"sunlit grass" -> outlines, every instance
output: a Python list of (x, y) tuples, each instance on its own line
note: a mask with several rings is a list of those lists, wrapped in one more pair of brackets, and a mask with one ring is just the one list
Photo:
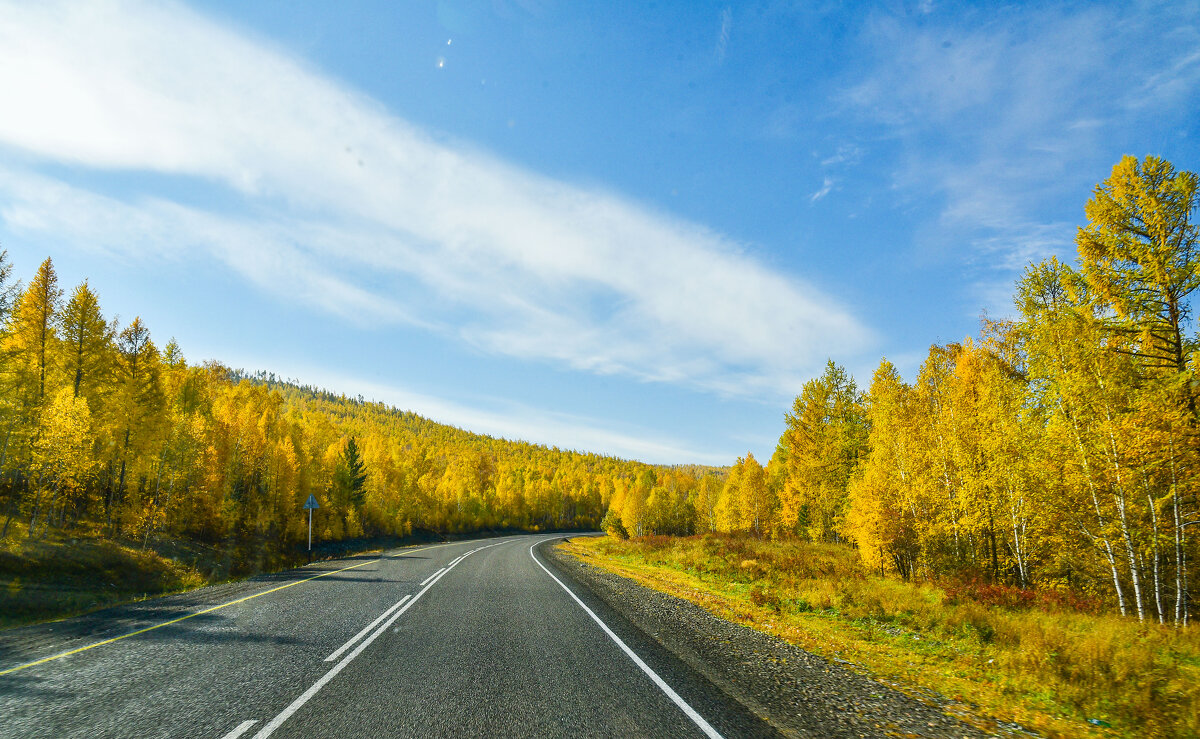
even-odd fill
[(1052, 600), (1035, 601), (1025, 607), (989, 605), (972, 600), (970, 588), (951, 591), (927, 584), (910, 584), (867, 574), (850, 548), (794, 542), (764, 542), (752, 538), (708, 536), (687, 538), (653, 537), (624, 541), (608, 538), (574, 540), (563, 547), (591, 563), (699, 604), (719, 616), (771, 633), (812, 652), (850, 665), (920, 698), (930, 690), (954, 701), (948, 710), (988, 729), (996, 721), (1014, 722), (1051, 736), (1198, 736), (1200, 730), (1200, 636), (1194, 628), (1178, 630), (1109, 615), (1074, 612)]

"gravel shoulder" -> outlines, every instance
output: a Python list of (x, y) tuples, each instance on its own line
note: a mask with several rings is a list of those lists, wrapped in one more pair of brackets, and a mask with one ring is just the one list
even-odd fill
[(559, 568), (730, 697), (770, 723), (783, 734), (796, 737), (995, 737), (942, 712), (937, 708), (770, 635), (720, 619), (695, 604), (649, 588), (567, 554), (555, 546), (541, 550)]

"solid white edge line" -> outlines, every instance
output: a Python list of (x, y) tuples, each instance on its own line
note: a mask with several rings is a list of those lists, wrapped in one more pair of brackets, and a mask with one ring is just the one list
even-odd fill
[[(253, 739), (265, 739), (269, 736), (318, 692), (343, 669), (389, 628), (427, 592), (453, 568), (452, 564), (436, 574), (434, 579), (389, 618), (375, 631), (290, 704), (279, 714), (254, 735)], [(505, 542), (498, 542), (489, 546), (495, 546)]]
[(373, 628), (411, 597), (411, 593), (402, 598), (359, 632), (339, 648), (325, 658), (324, 662), (330, 662), (334, 661), (344, 652), (366, 635)]
[[(443, 572), (449, 568), (442, 568), (437, 571), (424, 580), (420, 585), (421, 587), (425, 586), (428, 582), (439, 575)], [(449, 566), (452, 566), (458, 563), (456, 562)]]
[(722, 739), (722, 736), (681, 697), (622, 640), (567, 586), (539, 561), (533, 551), (534, 547), (552, 539), (545, 539), (530, 546), (529, 553), (534, 562), (568, 593), (575, 602), (584, 610), (619, 647), (662, 691), (674, 703), (697, 725), (704, 734), (712, 739)]
[(222, 739), (236, 739), (258, 722), (257, 720), (248, 720), (244, 721), (224, 736)]

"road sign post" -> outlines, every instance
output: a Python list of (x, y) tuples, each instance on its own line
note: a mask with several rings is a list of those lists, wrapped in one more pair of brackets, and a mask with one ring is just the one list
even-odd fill
[(308, 547), (309, 557), (311, 561), (312, 537), (312, 511), (320, 507), (313, 494), (310, 494), (303, 508), (308, 511)]

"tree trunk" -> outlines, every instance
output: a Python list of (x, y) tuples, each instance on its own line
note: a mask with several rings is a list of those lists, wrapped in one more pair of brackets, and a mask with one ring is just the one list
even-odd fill
[[(1091, 467), (1083, 444), (1077, 421), (1072, 416), (1072, 426), (1077, 447), (1084, 470), (1092, 500), (1094, 510), (1101, 534), (1097, 537), (1085, 531), (1095, 543), (1097, 538), (1102, 541), (1106, 557), (1109, 564), (1120, 611), (1122, 616), (1127, 615), (1127, 608), (1112, 547), (1106, 533), (1107, 523), (1099, 505), (1099, 501), (1091, 471)], [(1065, 413), (1065, 409), (1060, 399), (1060, 409)]]
[[(0, 530), (0, 540), (6, 539), (9, 527), (19, 508), (19, 495), (17, 495), (15, 482), (9, 489), (12, 494), (12, 500), (6, 520), (2, 530)], [(3, 447), (0, 451), (0, 470), (3, 470), (4, 463), (6, 459), (7, 450), (11, 436), (11, 428), (9, 428), (6, 433)]]
[(0, 530), (0, 540), (6, 539), (9, 528), (12, 521), (16, 516), (20, 508), (20, 497), (15, 494), (15, 483), (13, 486), (14, 494), (11, 500), (7, 517), (2, 530)]
[(149, 519), (146, 523), (142, 547), (141, 550), (145, 551), (152, 532), (155, 527), (158, 507), (158, 498), (160, 489), (162, 466), (162, 459), (161, 457), (157, 466), (155, 488), (151, 503), (151, 510)]
[(1028, 577), (1026, 569), (1024, 552), (1021, 539), (1021, 530), (1023, 526), (1019, 527), (1017, 513), (1015, 507), (1010, 505), (1010, 513), (1012, 524), (1014, 551), (1014, 555), (1016, 559), (1020, 584), (1022, 588), (1028, 587)]
[(1119, 500), (1118, 509), (1122, 538), (1125, 545), (1131, 576), (1131, 580), (1139, 622), (1144, 621), (1145, 615), (1136, 551), (1126, 519), (1125, 503), (1122, 495)]
[(1127, 609), (1123, 590), (1120, 582), (1118, 569), (1112, 547), (1107, 537), (1103, 537), (1103, 542), (1107, 559), (1110, 567), (1112, 577), (1114, 582), (1114, 586), (1118, 599), (1119, 609), (1122, 616), (1127, 616)]
[(1153, 543), (1153, 580), (1155, 604), (1159, 622), (1161, 624), (1165, 623), (1165, 615), (1162, 602), (1162, 584), (1160, 570), (1160, 551), (1157, 513), (1152, 496), (1148, 491), (1147, 496), (1152, 523)]
[[(131, 430), (127, 427), (125, 432), (117, 487), (113, 491), (110, 509), (115, 511), (119, 514), (119, 507), (123, 500), (126, 471), (127, 453)], [(120, 521), (120, 515), (114, 515), (110, 512), (108, 519), (111, 534), (115, 537), (119, 535)]]
[(34, 489), (35, 491), (28, 534), (33, 536), (37, 520), (40, 510), (40, 506), (42, 494), (41, 480), (40, 475), (38, 481), (35, 485)]
[(1189, 613), (1186, 549), (1186, 531), (1177, 486), (1173, 492), (1174, 539), (1175, 549), (1175, 585), (1176, 591), (1175, 614), (1175, 625), (1187, 626)]
[(990, 552), (992, 575), (992, 583), (998, 582), (998, 562), (997, 541), (994, 518), (991, 505), (989, 503), (988, 520), (988, 533), (990, 548)]
[(1121, 469), (1115, 436), (1112, 431), (1113, 422), (1110, 409), (1105, 406), (1105, 419), (1109, 425), (1107, 433), (1109, 439), (1108, 450), (1109, 461), (1115, 478), (1115, 484), (1111, 486), (1111, 494), (1117, 509), (1121, 535), (1124, 543), (1129, 564), (1132, 585), (1139, 623), (1145, 619), (1144, 608), (1136, 549), (1133, 542), (1127, 514), (1127, 508)]

